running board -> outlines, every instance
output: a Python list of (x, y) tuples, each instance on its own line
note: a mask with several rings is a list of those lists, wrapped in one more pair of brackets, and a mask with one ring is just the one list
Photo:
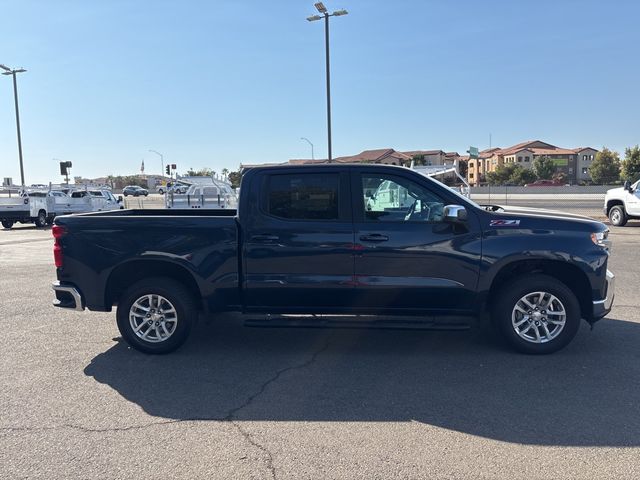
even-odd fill
[(366, 329), (391, 329), (414, 330), (466, 330), (471, 328), (469, 321), (458, 317), (451, 319), (444, 318), (439, 320), (416, 318), (395, 319), (365, 320), (354, 317), (308, 316), (271, 316), (264, 318), (249, 318), (244, 321), (244, 325), (249, 327), (268, 328), (294, 327), (299, 328), (331, 328)]

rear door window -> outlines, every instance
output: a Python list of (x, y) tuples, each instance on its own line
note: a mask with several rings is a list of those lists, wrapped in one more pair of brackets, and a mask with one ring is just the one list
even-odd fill
[(339, 220), (339, 193), (340, 177), (338, 173), (303, 173), (301, 174), (283, 174), (269, 175), (267, 182), (266, 209), (268, 214), (280, 218), (290, 220)]

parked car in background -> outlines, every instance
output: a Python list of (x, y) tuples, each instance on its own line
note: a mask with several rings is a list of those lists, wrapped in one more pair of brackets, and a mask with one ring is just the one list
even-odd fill
[(550, 187), (569, 186), (569, 185), (563, 182), (559, 182), (554, 180), (536, 180), (535, 182), (528, 184), (523, 185), (526, 187)]
[(629, 219), (640, 219), (640, 180), (632, 184), (627, 180), (622, 187), (616, 188), (608, 190), (605, 196), (604, 207), (604, 213), (609, 219), (612, 225), (617, 226), (624, 226)]
[(167, 183), (166, 185), (160, 185), (155, 188), (158, 194), (170, 193), (182, 194), (186, 193), (189, 187), (187, 185)]
[(148, 190), (138, 186), (126, 186), (123, 190), (123, 194), (125, 197), (131, 195), (136, 197), (139, 196), (148, 196)]

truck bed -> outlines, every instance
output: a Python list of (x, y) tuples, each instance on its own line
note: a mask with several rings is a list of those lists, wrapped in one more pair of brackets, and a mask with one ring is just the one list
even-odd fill
[(118, 293), (119, 285), (129, 282), (143, 271), (151, 269), (146, 275), (174, 277), (188, 273), (195, 281), (204, 301), (229, 305), (238, 304), (239, 286), (238, 224), (234, 210), (118, 210), (56, 217), (55, 224), (64, 227), (65, 233), (61, 240), (64, 250), (64, 267), (59, 270), (59, 281), (72, 281), (83, 293), (85, 303), (89, 308), (99, 310), (110, 310), (112, 297)]

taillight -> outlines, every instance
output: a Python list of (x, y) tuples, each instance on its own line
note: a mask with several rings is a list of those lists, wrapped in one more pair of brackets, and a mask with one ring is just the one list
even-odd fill
[(53, 251), (54, 257), (54, 261), (56, 268), (63, 267), (63, 251), (62, 246), (60, 242), (61, 238), (67, 233), (65, 226), (53, 225), (52, 230), (52, 234), (54, 238), (54, 246)]

